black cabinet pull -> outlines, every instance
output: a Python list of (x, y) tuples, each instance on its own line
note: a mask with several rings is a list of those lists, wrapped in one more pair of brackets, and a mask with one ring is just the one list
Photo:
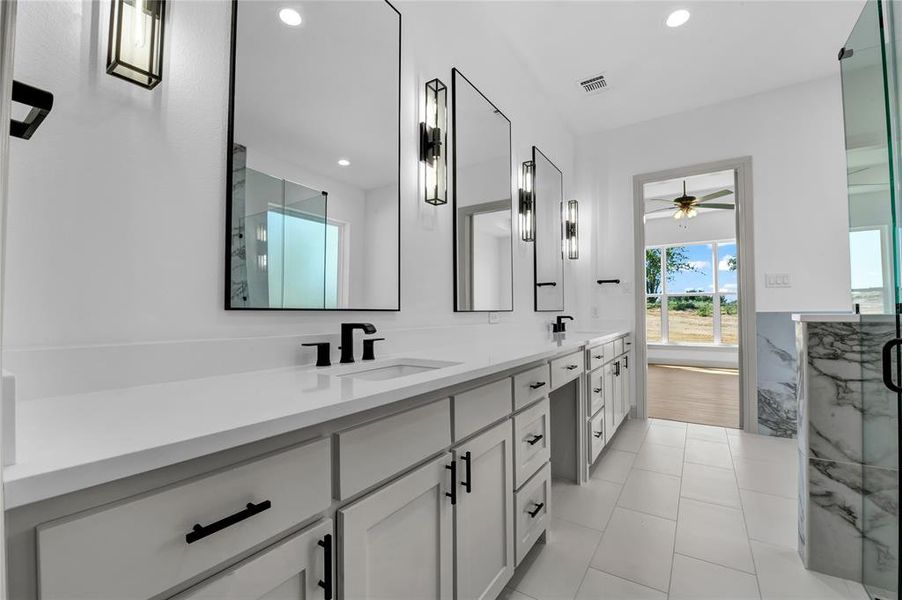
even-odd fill
[(323, 595), (325, 600), (332, 600), (333, 596), (332, 554), (332, 534), (326, 534), (323, 539), (318, 541), (318, 545), (324, 549), (324, 579), (318, 580), (318, 586), (324, 589)]
[(546, 385), (546, 382), (542, 381), (541, 381), (533, 383), (529, 387), (534, 390), (538, 389)]
[(556, 282), (537, 282), (539, 283), (535, 283), (536, 287), (544, 287), (548, 286), (552, 287), (556, 287)]
[(256, 504), (248, 503), (245, 509), (224, 518), (209, 525), (203, 526), (199, 524), (195, 524), (190, 532), (185, 537), (186, 542), (190, 544), (267, 510), (271, 508), (271, 501), (267, 500)]
[(26, 140), (30, 139), (34, 133), (52, 109), (54, 97), (52, 93), (14, 80), (12, 86), (11, 100), (32, 107), (28, 114), (23, 121), (10, 120), (10, 135)]
[(601, 438), (603, 432), (599, 431), (594, 431), (593, 434), (595, 438)]
[(457, 499), (457, 474), (456, 461), (452, 460), (450, 465), (446, 465), (446, 469), (451, 470), (451, 485), (450, 487), (451, 491), (445, 493), (446, 496), (451, 498), (451, 502), (452, 506), (456, 505)]
[(620, 376), (621, 372), (621, 366), (619, 361), (618, 361), (614, 363), (614, 375), (616, 376)]
[(466, 467), (466, 481), (461, 481), (461, 485), (465, 490), (467, 494), (471, 493), (472, 476), (471, 471), (471, 452), (467, 450), (463, 455), (461, 460), (465, 463)]
[(600, 387), (596, 387), (598, 388), (593, 388), (593, 392), (596, 393), (600, 393), (604, 390)]
[(593, 358), (597, 360), (601, 360), (603, 359), (603, 355), (599, 354), (597, 355), (593, 355)]
[(578, 366), (578, 365), (571, 364), (564, 367), (567, 370), (573, 370), (579, 367)]
[(532, 511), (527, 511), (531, 518), (535, 518), (544, 507), (544, 503), (537, 503)]
[(626, 356), (624, 358), (624, 368), (629, 368), (629, 358), (630, 357)]
[(897, 393), (902, 392), (902, 388), (893, 381), (892, 368), (892, 350), (897, 347), (902, 346), (902, 339), (898, 338), (889, 341), (883, 346), (882, 355), (882, 373), (884, 385), (891, 390)]
[(531, 439), (527, 440), (527, 443), (532, 446), (536, 444), (544, 438), (544, 435), (540, 434), (535, 434)]

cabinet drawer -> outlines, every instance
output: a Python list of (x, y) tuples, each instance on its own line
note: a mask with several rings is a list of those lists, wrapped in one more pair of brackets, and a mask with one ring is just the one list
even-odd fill
[(518, 566), (523, 559), (547, 527), (550, 511), (551, 487), (551, 469), (550, 464), (546, 464), (522, 489), (515, 493), (516, 535), (516, 561)]
[(588, 360), (588, 370), (591, 371), (601, 367), (605, 361), (605, 344), (599, 344), (599, 345), (592, 347), (587, 350)]
[(540, 468), (550, 460), (550, 401), (546, 398), (534, 406), (514, 416), (513, 420), (515, 445), (514, 449), (515, 471), (515, 488), (519, 488), (524, 483)]
[(589, 380), (590, 407), (589, 412), (589, 416), (593, 416), (604, 407), (603, 380), (603, 370), (599, 369), (590, 373)]
[(612, 358), (621, 355), (624, 351), (624, 338), (619, 338), (613, 342), (613, 351)]
[[(83, 598), (115, 598), (119, 600), (143, 600), (154, 596), (264, 541), (328, 508), (331, 502), (331, 479), (330, 440), (324, 439), (221, 472), (81, 516), (40, 526), (37, 533), (40, 600)], [(264, 501), (270, 501), (270, 507), (189, 544), (185, 537), (197, 524), (210, 525), (236, 513), (251, 514), (248, 505), (265, 506)]]
[(548, 364), (544, 364), (527, 371), (516, 374), (513, 379), (514, 395), (514, 411), (518, 410), (547, 395), (551, 384), (550, 368)]
[(588, 425), (588, 439), (590, 463), (594, 463), (606, 443), (605, 426), (604, 420), (606, 411), (602, 411), (589, 420)]
[(445, 399), (389, 417), (365, 424), (337, 434), (338, 443), (339, 487), (338, 494), (340, 499), (345, 499), (373, 485), (390, 477), (449, 446), (451, 441), (450, 399)]
[(454, 396), (454, 440), (460, 440), (491, 424), (500, 419), (509, 416), (512, 410), (512, 402), (511, 381), (509, 377)]
[(556, 389), (565, 384), (579, 377), (584, 371), (584, 354), (581, 350), (556, 359), (551, 362), (551, 379), (552, 389)]

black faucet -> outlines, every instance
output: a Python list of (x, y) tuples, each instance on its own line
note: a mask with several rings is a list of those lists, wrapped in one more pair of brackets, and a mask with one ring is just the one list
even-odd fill
[(552, 333), (562, 333), (566, 331), (566, 325), (564, 320), (573, 320), (573, 316), (564, 315), (560, 315), (556, 317), (556, 322), (552, 324)]
[(340, 363), (355, 363), (353, 347), (353, 330), (360, 329), (367, 334), (372, 334), (376, 333), (376, 329), (371, 323), (341, 323), (341, 354)]

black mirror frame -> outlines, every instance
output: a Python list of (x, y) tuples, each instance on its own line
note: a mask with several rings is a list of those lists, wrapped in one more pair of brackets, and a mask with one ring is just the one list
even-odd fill
[[(538, 240), (540, 227), (538, 223), (538, 206), (541, 201), (537, 192), (538, 186), (533, 181), (533, 187), (535, 207), (534, 209), (537, 219), (535, 230), (536, 240), (532, 241), (533, 247), (534, 268), (533, 272), (534, 312), (561, 312), (565, 310), (565, 263), (562, 242), (562, 237), (558, 241), (561, 257), (561, 280), (560, 284), (561, 292), (561, 307), (550, 309), (540, 309), (538, 305), (538, 274), (537, 270), (538, 262)], [(563, 171), (540, 150), (536, 146), (532, 146), (532, 162), (537, 165), (537, 154), (542, 156), (552, 167), (560, 173), (561, 184), (561, 188), (559, 214), (561, 213), (564, 195), (563, 184)], [(563, 220), (561, 216), (561, 228), (563, 228)], [(538, 174), (538, 170), (536, 167), (536, 178)], [(561, 229), (561, 237), (563, 234), (563, 229)]]
[[(512, 148), (512, 124), (510, 119), (476, 86), (455, 66), (452, 70), (451, 87), (451, 112), (452, 164), (451, 178), (452, 184), (452, 241), (453, 249), (452, 256), (454, 308), (455, 312), (477, 313), (482, 312), (513, 312), (515, 299), (514, 274), (514, 266), (515, 246), (513, 225), (514, 219), (513, 196), (513, 187), (510, 183), (513, 157)], [(457, 214), (458, 207), (457, 190), (457, 174), (458, 170), (456, 100), (457, 81), (459, 76), (480, 95), (508, 124), (508, 176), (511, 195), (510, 205), (511, 215), (511, 293), (509, 309), (463, 309), (459, 308), (458, 255), (458, 237)]]
[(239, 0), (231, 0), (232, 4), (230, 32), (229, 87), (229, 100), (227, 124), (226, 161), (226, 214), (223, 269), (224, 275), (224, 309), (228, 311), (294, 311), (317, 312), (401, 312), (401, 254), (403, 245), (401, 215), (401, 191), (402, 171), (401, 167), (402, 143), (401, 131), (402, 109), (402, 65), (403, 61), (402, 46), (402, 13), (388, 0), (382, 1), (397, 14), (398, 60), (397, 68), (398, 80), (398, 131), (397, 154), (398, 196), (398, 245), (397, 268), (398, 278), (397, 303), (395, 308), (283, 308), (261, 307), (237, 307), (231, 306), (232, 207), (233, 165), (235, 89), (235, 78), (238, 8)]

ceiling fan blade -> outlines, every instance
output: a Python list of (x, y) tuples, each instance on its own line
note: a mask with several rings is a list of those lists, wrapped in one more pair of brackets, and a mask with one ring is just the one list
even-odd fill
[(698, 206), (698, 208), (724, 209), (735, 209), (735, 204), (717, 203), (713, 203), (711, 204), (706, 204)]
[(665, 211), (668, 211), (679, 210), (679, 209), (672, 206), (669, 207), (661, 208), (649, 211), (648, 211), (644, 214), (650, 214), (657, 213)]
[(673, 200), (669, 199), (655, 198), (646, 199), (646, 202), (661, 202), (666, 203), (670, 205), (673, 205)]
[(697, 203), (703, 202), (733, 194), (732, 190), (723, 189), (719, 191), (711, 193), (701, 197), (697, 201)]

